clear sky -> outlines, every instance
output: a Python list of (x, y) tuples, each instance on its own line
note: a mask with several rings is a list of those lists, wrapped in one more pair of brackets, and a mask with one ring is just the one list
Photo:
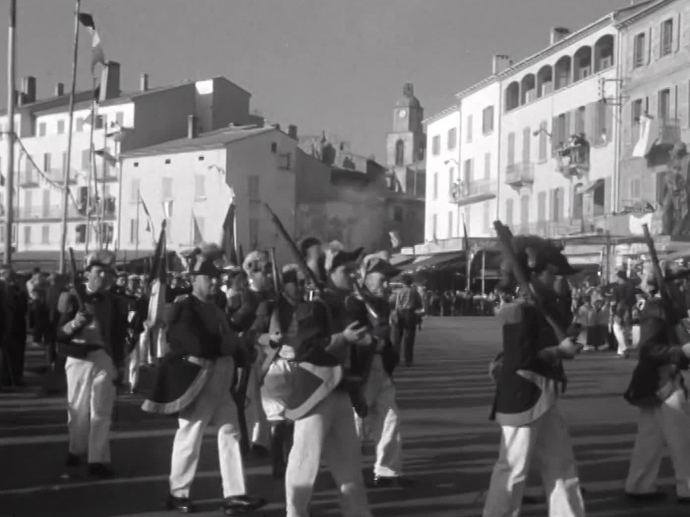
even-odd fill
[[(575, 30), (614, 10), (631, 4), (630, 0), (83, 0), (83, 11), (93, 14), (103, 39), (107, 58), (122, 63), (123, 90), (137, 89), (139, 74), (149, 73), (151, 86), (160, 86), (184, 80), (223, 75), (253, 93), (252, 104), (272, 123), (297, 124), (300, 134), (320, 134), (322, 128), (352, 142), (352, 150), (364, 155), (372, 153), (383, 162), (385, 137), (392, 123), (392, 110), (405, 82), (412, 82), (428, 116), (452, 104), (455, 93), (490, 74), (492, 54), (508, 54), (517, 61), (548, 45), (550, 26), (563, 26)], [(74, 0), (18, 0), (18, 79), (25, 75), (37, 76), (39, 97), (50, 96), (57, 81), (70, 85)], [(89, 87), (89, 35), (81, 31), (79, 87)], [(6, 66), (2, 66), (1, 96), (6, 99)], [(9, 0), (2, 0), (2, 20), (6, 22)], [(6, 37), (0, 37), (0, 52), (6, 56)]]

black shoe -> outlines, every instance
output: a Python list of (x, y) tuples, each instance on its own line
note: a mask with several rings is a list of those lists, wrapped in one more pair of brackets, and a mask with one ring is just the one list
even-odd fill
[(226, 499), (222, 509), (225, 514), (230, 516), (239, 515), (245, 515), (266, 505), (266, 501), (263, 499), (246, 495), (240, 496), (233, 496)]
[(65, 466), (71, 468), (80, 466), (81, 462), (81, 460), (79, 456), (69, 452), (65, 461)]
[(634, 493), (626, 492), (626, 496), (630, 501), (649, 503), (661, 502), (667, 499), (668, 495), (667, 493), (659, 491), (655, 492), (647, 493)]
[(168, 511), (176, 510), (181, 513), (187, 513), (187, 514), (195, 512), (195, 508), (190, 498), (182, 498), (169, 495), (167, 500), (165, 506)]
[(409, 488), (415, 484), (410, 479), (403, 476), (375, 476), (373, 480), (373, 488)]
[(111, 466), (103, 463), (90, 463), (87, 468), (88, 474), (91, 476), (96, 477), (102, 479), (109, 479), (115, 476)]
[(252, 455), (258, 458), (265, 458), (269, 456), (270, 454), (269, 450), (265, 447), (261, 445), (257, 444), (252, 444), (251, 447), (251, 451)]

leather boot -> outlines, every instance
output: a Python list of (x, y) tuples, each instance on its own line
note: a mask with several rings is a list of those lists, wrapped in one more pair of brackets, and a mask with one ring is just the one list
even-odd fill
[(288, 444), (290, 447), (292, 441), (291, 424), (285, 421), (281, 421), (272, 423), (270, 432), (271, 442), (271, 451), (272, 473), (273, 477), (278, 478), (283, 478), (285, 474), (287, 463), (287, 459), (289, 452)]

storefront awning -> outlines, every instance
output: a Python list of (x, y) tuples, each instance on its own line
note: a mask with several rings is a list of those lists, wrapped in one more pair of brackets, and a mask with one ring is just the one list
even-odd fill
[(464, 260), (465, 254), (464, 252), (450, 252), (448, 253), (441, 253), (423, 257), (417, 257), (415, 261), (401, 268), (406, 271), (409, 271), (434, 267), (448, 264), (455, 261), (460, 262)]

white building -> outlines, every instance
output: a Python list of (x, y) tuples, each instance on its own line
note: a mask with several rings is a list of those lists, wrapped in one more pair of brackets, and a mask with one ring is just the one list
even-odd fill
[[(122, 154), (122, 202), (119, 232), (121, 236), (120, 249), (128, 258), (152, 253), (154, 236), (160, 231), (161, 222), (167, 215), (168, 249), (172, 251), (191, 247), (202, 242), (220, 242), (223, 224), (232, 199), (231, 188), (235, 195), (238, 244), (242, 245), (245, 255), (251, 250), (275, 248), (280, 264), (292, 260), (286, 244), (275, 228), (263, 204), (267, 203), (281, 220), (290, 235), (294, 235), (296, 198), (295, 160), (298, 146), (296, 134), (289, 135), (273, 127), (248, 129), (228, 128), (201, 134), (196, 133), (191, 120), (187, 137)], [(151, 216), (154, 234), (150, 229), (140, 198), (146, 206)]]
[[(86, 231), (87, 184), (91, 168), (95, 193), (105, 204), (96, 211), (104, 214), (105, 235), (111, 250), (119, 246), (116, 224), (120, 189), (118, 166), (107, 164), (99, 151), (105, 150), (109, 156), (183, 137), (187, 134), (189, 114), (193, 114), (199, 130), (207, 131), (234, 124), (249, 124), (255, 119), (249, 113), (250, 94), (222, 77), (150, 89), (147, 75), (142, 75), (139, 91), (122, 92), (120, 85), (120, 64), (112, 62), (103, 70), (98, 97), (97, 117), (91, 118), (93, 92), (79, 92), (76, 98), (70, 172), (72, 199), (68, 207), (68, 223), (67, 244), (79, 252), (96, 246), (98, 228), (94, 225)], [(12, 259), (19, 263), (56, 262), (60, 244), (62, 208), (62, 190), (68, 135), (68, 112), (69, 96), (62, 85), (57, 85), (54, 97), (47, 99), (36, 99), (36, 80), (30, 77), (24, 79), (15, 121), (15, 131), (19, 138), (15, 148), (15, 253)], [(6, 146), (0, 146), (0, 169), (6, 174)], [(92, 161), (90, 152), (91, 130), (90, 120), (94, 120), (93, 141), (96, 154)], [(4, 130), (7, 126), (6, 111), (0, 114), (0, 125)], [(4, 192), (0, 202), (4, 206)]]

